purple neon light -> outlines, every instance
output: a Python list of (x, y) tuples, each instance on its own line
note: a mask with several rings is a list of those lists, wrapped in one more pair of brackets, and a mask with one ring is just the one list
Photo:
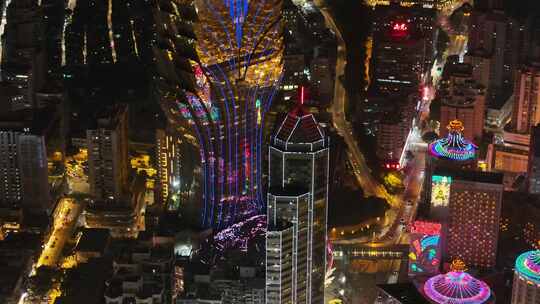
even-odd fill
[(537, 251), (532, 251), (526, 252), (522, 254), (516, 259), (515, 268), (518, 273), (535, 283), (540, 285), (540, 250), (535, 250)]
[(475, 144), (464, 139), (460, 131), (451, 131), (446, 138), (440, 139), (429, 145), (429, 150), (431, 155), (442, 158), (459, 161), (464, 161), (474, 159), (476, 156), (476, 152), (478, 148)]
[(467, 273), (454, 271), (432, 277), (424, 284), (424, 291), (428, 298), (437, 303), (444, 304), (480, 304), (485, 303), (491, 298), (491, 291), (488, 285), (482, 281), (476, 279)]

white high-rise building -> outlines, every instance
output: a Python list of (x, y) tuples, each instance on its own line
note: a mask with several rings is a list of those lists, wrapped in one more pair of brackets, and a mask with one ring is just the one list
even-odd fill
[(127, 184), (128, 174), (128, 136), (127, 131), (128, 125), (128, 109), (126, 105), (117, 105), (112, 108), (107, 108), (102, 114), (97, 117), (97, 128), (87, 131), (88, 162), (89, 168), (89, 181), (91, 194), (97, 199), (115, 200), (121, 198), (124, 188)]
[(291, 223), (281, 221), (274, 223), (269, 223), (266, 238), (266, 303), (269, 304), (287, 304), (298, 303), (292, 300), (294, 291), (292, 282), (294, 281), (293, 275), (294, 271), (293, 250), (293, 242), (294, 228)]
[(326, 269), (326, 242), (328, 190), (329, 150), (329, 140), (311, 113), (307, 112), (301, 105), (297, 105), (287, 116), (272, 139), (271, 146), (269, 150), (269, 187), (267, 205), (267, 213), (269, 225), (275, 224), (279, 219), (292, 223), (294, 228), (294, 263), (293, 276), (291, 286), (293, 293), (293, 303), (320, 304), (324, 303), (324, 284)]
[(48, 183), (47, 158), (44, 137), (30, 132), (30, 128), (25, 127), (20, 130), (4, 130), (0, 131), (0, 201), (9, 206), (15, 206), (20, 204), (21, 207), (45, 210), (49, 208), (51, 202)]

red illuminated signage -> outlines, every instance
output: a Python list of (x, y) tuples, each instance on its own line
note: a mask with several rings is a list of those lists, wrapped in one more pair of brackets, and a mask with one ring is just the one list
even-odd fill
[(419, 233), (427, 235), (439, 235), (441, 231), (441, 227), (442, 227), (440, 223), (430, 222), (420, 221), (416, 221), (412, 223), (411, 228), (411, 233)]
[(406, 23), (395, 23), (393, 27), (393, 30), (396, 31), (407, 31), (408, 29), (408, 27)]

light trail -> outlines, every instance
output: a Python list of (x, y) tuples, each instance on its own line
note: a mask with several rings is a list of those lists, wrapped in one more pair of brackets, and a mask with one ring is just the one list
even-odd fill
[(117, 61), (117, 57), (114, 40), (114, 36), (112, 18), (112, 0), (108, 0), (108, 11), (107, 15), (108, 35), (110, 40), (110, 44), (113, 62), (114, 63)]
[[(1, 21), (0, 22), (0, 37), (3, 37), (5, 33), (5, 26), (7, 22), (7, 8), (10, 6), (11, 0), (6, 0), (5, 5), (2, 9)], [(2, 62), (3, 47), (3, 43), (1, 41), (0, 43), (0, 63)], [(0, 81), (1, 79), (1, 63), (0, 66)]]
[(136, 35), (135, 36), (134, 21), (132, 20), (130, 20), (131, 29), (131, 33), (132, 37), (134, 50), (138, 58), (139, 56), (138, 47)]
[(372, 36), (368, 36), (365, 43), (366, 54), (364, 66), (365, 66), (365, 87), (365, 91), (367, 91), (369, 87), (371, 82), (370, 73), (370, 64), (372, 56), (373, 48), (373, 38)]
[(84, 35), (83, 48), (83, 64), (86, 64), (87, 62), (87, 35), (85, 31)]
[(64, 22), (62, 35), (61, 48), (62, 52), (61, 57), (61, 66), (65, 66), (66, 64), (66, 40), (65, 42), (67, 27), (68, 29), (68, 25), (72, 23), (73, 14), (76, 8), (77, 4), (77, 0), (69, 0), (68, 5), (67, 7), (69, 11), (70, 12), (65, 15)]

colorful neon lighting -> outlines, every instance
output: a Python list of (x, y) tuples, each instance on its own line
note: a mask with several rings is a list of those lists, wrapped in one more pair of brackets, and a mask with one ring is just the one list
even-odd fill
[(465, 272), (453, 271), (442, 275), (438, 275), (431, 278), (426, 282), (423, 289), (427, 297), (436, 303), (445, 304), (479, 304), (486, 303), (491, 297), (491, 290), (487, 284), (473, 277)]
[(409, 260), (409, 275), (413, 276), (418, 275), (431, 275), (439, 273), (440, 259), (440, 240), (441, 224), (439, 223), (419, 221), (415, 221), (412, 225), (410, 239), (411, 237)]
[(414, 221), (411, 226), (411, 233), (419, 233), (429, 235), (439, 235), (441, 231), (442, 226), (440, 223), (421, 221)]
[(301, 85), (300, 90), (300, 104), (304, 104), (305, 93), (304, 90), (305, 90), (303, 85), (302, 87)]
[(281, 5), (263, 1), (237, 0), (208, 0), (195, 3), (200, 18), (194, 30), (196, 37), (196, 50), (199, 60), (190, 62), (196, 83), (195, 90), (186, 87), (187, 101), (182, 100), (178, 115), (189, 120), (190, 124), (199, 128), (203, 179), (201, 183), (205, 193), (201, 200), (205, 210), (201, 221), (203, 227), (212, 227), (218, 231), (261, 212), (265, 203), (262, 184), (263, 134), (266, 113), (269, 109), (282, 77), (282, 58)]
[(522, 276), (536, 284), (540, 284), (540, 250), (533, 251), (529, 251), (522, 254), (516, 259), (515, 266), (516, 271)]
[(431, 201), (431, 206), (436, 207), (442, 206), (443, 207), (448, 206), (449, 202), (452, 179), (450, 176), (443, 176), (434, 175), (432, 178), (432, 183), (431, 188), (432, 186)]
[(235, 27), (235, 35), (238, 48), (242, 45), (243, 29), (243, 25), (247, 16), (248, 12), (249, 0), (225, 0), (225, 4), (229, 9), (229, 13), (232, 21)]
[(392, 37), (401, 39), (406, 38), (409, 32), (409, 25), (405, 22), (394, 22), (391, 26), (391, 35)]
[(393, 26), (393, 30), (396, 31), (407, 31), (408, 29), (408, 27), (406, 23), (395, 23)]
[(440, 139), (429, 145), (430, 154), (436, 157), (457, 161), (465, 161), (474, 159), (476, 156), (476, 152), (479, 147), (463, 138), (462, 132), (464, 128), (460, 121), (454, 120), (448, 126), (449, 133), (446, 138)]

